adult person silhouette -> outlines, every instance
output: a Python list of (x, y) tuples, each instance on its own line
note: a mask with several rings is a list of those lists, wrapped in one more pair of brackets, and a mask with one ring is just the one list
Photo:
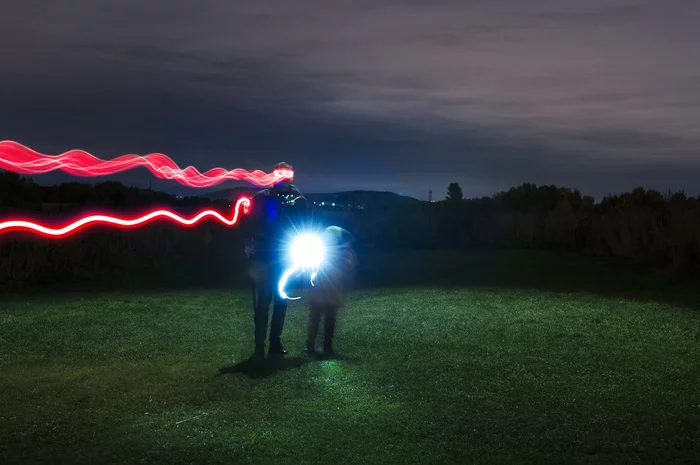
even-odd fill
[[(251, 200), (251, 212), (245, 219), (243, 226), (245, 237), (245, 251), (249, 261), (249, 274), (253, 282), (254, 310), (254, 336), (255, 346), (254, 359), (264, 358), (270, 304), (273, 303), (273, 308), (269, 334), (269, 355), (286, 355), (287, 351), (282, 344), (281, 339), (287, 308), (287, 300), (281, 297), (277, 291), (277, 283), (283, 273), (283, 258), (285, 236), (294, 230), (294, 224), (305, 216), (307, 207), (306, 199), (289, 178), (256, 193)], [(290, 165), (284, 162), (276, 164), (275, 169), (293, 169)]]

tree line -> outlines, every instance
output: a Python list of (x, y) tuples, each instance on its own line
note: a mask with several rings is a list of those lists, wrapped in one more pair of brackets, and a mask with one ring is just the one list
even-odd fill
[[(525, 248), (567, 251), (628, 260), (694, 273), (700, 264), (700, 199), (677, 193), (665, 193), (639, 188), (625, 194), (605, 196), (599, 203), (576, 190), (549, 185), (524, 184), (488, 197), (465, 199), (458, 183), (448, 185), (445, 199), (437, 202), (387, 205), (378, 210), (353, 211), (342, 214), (314, 212), (314, 221), (322, 225), (335, 224), (348, 228), (355, 235), (359, 252), (389, 250), (495, 248)], [(51, 282), (59, 278), (90, 277), (106, 272), (120, 272), (137, 269), (181, 269), (191, 273), (214, 274), (220, 279), (228, 273), (244, 274), (245, 257), (238, 231), (213, 222), (204, 222), (196, 228), (184, 229), (166, 222), (156, 222), (144, 228), (120, 230), (97, 226), (58, 242), (27, 234), (15, 233), (0, 237), (0, 285), (11, 283)], [(95, 184), (67, 183), (56, 186), (41, 186), (15, 173), (0, 173), (0, 212), (27, 211), (56, 214), (96, 205), (113, 209), (126, 209), (166, 204), (182, 210), (208, 205), (224, 209), (231, 203), (227, 200), (214, 201), (201, 197), (182, 198), (159, 192), (128, 187), (114, 181)]]
[(108, 181), (92, 184), (77, 182), (68, 182), (56, 185), (45, 186), (37, 184), (33, 179), (20, 176), (16, 173), (4, 171), (0, 173), (0, 207), (7, 209), (14, 209), (35, 212), (40, 212), (48, 210), (54, 211), (62, 206), (69, 207), (100, 206), (112, 209), (123, 209), (156, 204), (187, 206), (199, 206), (213, 203), (209, 199), (202, 197), (180, 197), (161, 192), (126, 186), (120, 182)]
[(359, 236), (363, 245), (372, 248), (416, 249), (493, 247), (504, 248), (523, 248), (567, 251), (626, 260), (663, 267), (670, 266), (679, 271), (694, 272), (700, 265), (700, 199), (687, 196), (682, 192), (660, 192), (639, 188), (627, 193), (606, 196), (599, 202), (575, 189), (546, 185), (524, 184), (488, 197), (464, 199), (458, 183), (448, 185), (446, 199), (432, 203), (427, 203), (418, 211), (407, 211), (348, 218), (344, 224)]
[(694, 270), (700, 263), (700, 199), (688, 196), (681, 192), (660, 192), (640, 187), (622, 194), (605, 196), (597, 204), (591, 196), (582, 195), (578, 190), (548, 185), (523, 184), (492, 196), (478, 199), (463, 199), (458, 184), (451, 184), (446, 199), (436, 206), (443, 237), (450, 231), (451, 246), (488, 245), (578, 251), (588, 254), (626, 259), (641, 263), (671, 265), (677, 269)]

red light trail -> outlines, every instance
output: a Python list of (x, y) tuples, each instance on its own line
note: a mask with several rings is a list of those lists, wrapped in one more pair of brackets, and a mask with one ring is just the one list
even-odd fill
[(203, 173), (191, 166), (182, 169), (171, 159), (162, 153), (153, 153), (146, 155), (127, 154), (111, 160), (102, 160), (82, 150), (71, 150), (58, 155), (50, 155), (42, 154), (13, 141), (0, 141), (0, 168), (20, 174), (44, 174), (52, 171), (61, 170), (73, 175), (82, 177), (103, 176), (117, 173), (139, 167), (145, 167), (157, 178), (173, 180), (190, 187), (199, 188), (210, 187), (229, 180), (237, 180), (246, 181), (258, 186), (268, 186), (287, 179), (293, 179), (294, 174), (293, 170), (281, 169), (268, 173), (260, 170), (250, 171), (239, 169), (227, 170), (223, 168), (214, 168)]
[(61, 228), (52, 228), (29, 221), (21, 220), (13, 220), (0, 222), (0, 234), (7, 233), (11, 231), (25, 231), (56, 239), (66, 237), (92, 224), (107, 224), (123, 228), (134, 228), (159, 218), (168, 218), (184, 226), (190, 227), (195, 225), (207, 217), (212, 217), (227, 226), (233, 226), (239, 221), (242, 207), (244, 215), (248, 213), (251, 203), (250, 199), (243, 197), (238, 200), (233, 209), (233, 217), (229, 220), (214, 210), (205, 210), (188, 220), (168, 210), (158, 210), (134, 219), (125, 219), (99, 214), (83, 217)]

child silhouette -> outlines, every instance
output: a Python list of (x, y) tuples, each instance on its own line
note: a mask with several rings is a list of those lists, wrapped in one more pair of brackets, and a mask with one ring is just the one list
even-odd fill
[(315, 350), (315, 343), (321, 320), (324, 320), (323, 349), (324, 355), (333, 355), (334, 351), (332, 344), (335, 329), (338, 310), (344, 306), (347, 292), (356, 264), (357, 258), (353, 249), (354, 237), (346, 230), (336, 226), (330, 226), (323, 231), (322, 237), (326, 250), (326, 258), (317, 275), (314, 283), (309, 292), (309, 322), (306, 346), (304, 350), (313, 354)]

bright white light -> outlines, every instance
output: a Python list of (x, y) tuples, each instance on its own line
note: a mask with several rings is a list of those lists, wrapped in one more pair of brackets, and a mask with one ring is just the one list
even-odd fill
[(323, 261), (325, 256), (325, 247), (323, 241), (319, 236), (311, 234), (302, 234), (294, 239), (290, 249), (291, 267), (285, 271), (278, 284), (278, 292), (283, 299), (295, 300), (300, 297), (292, 298), (286, 294), (285, 289), (288, 279), (299, 270), (304, 271), (311, 268), (311, 274), (310, 278), (312, 286), (319, 268)]
[(290, 252), (291, 252), (292, 265), (303, 269), (310, 268), (314, 269), (320, 266), (325, 255), (325, 248), (323, 242), (320, 237), (312, 234), (304, 234), (297, 237), (292, 243)]
[(285, 271), (282, 276), (278, 284), (278, 292), (280, 296), (284, 299), (293, 300), (298, 300), (300, 297), (293, 298), (288, 295), (285, 290), (286, 285), (288, 280), (298, 269), (297, 267), (291, 267)]

